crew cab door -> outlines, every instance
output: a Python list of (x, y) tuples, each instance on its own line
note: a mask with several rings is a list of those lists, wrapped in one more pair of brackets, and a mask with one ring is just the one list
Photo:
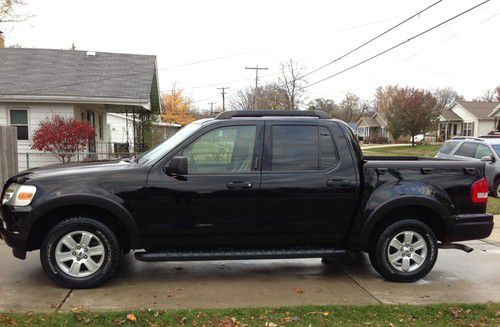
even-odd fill
[(323, 122), (314, 120), (296, 122), (288, 120), (266, 122), (265, 147), (261, 189), (261, 214), (259, 222), (261, 229), (260, 239), (264, 243), (304, 245), (336, 243), (344, 237), (355, 210), (357, 199), (358, 181), (357, 172), (345, 137), (336, 123), (327, 121)]
[(168, 176), (161, 168), (160, 173), (150, 173), (147, 185), (147, 209), (149, 234), (158, 245), (165, 246), (171, 244), (176, 246), (207, 245), (233, 245), (256, 242), (261, 172), (260, 166), (263, 138), (263, 124), (259, 122), (255, 123), (248, 121), (222, 122), (213, 127), (209, 126), (185, 142), (175, 154), (177, 156), (184, 156), (188, 158), (188, 174), (184, 176)]

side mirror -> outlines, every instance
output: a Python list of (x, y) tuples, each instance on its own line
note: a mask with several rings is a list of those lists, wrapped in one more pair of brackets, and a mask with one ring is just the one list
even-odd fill
[(188, 173), (188, 158), (184, 156), (176, 156), (171, 159), (169, 164), (166, 168), (166, 173), (171, 176), (178, 176), (187, 175)]
[(483, 156), (481, 159), (481, 161), (486, 162), (494, 163), (496, 160), (494, 156), (488, 155), (487, 156)]

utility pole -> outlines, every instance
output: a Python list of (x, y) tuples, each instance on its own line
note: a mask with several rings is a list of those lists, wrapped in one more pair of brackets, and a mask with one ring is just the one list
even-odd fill
[(256, 105), (257, 96), (258, 90), (259, 72), (259, 70), (268, 70), (268, 67), (259, 67), (258, 63), (255, 67), (249, 67), (245, 66), (245, 69), (250, 70), (255, 70), (256, 74), (255, 79), (255, 86), (253, 104), (253, 110), (257, 110)]
[(210, 117), (213, 117), (213, 104), (214, 106), (215, 102), (210, 102), (207, 104), (210, 104)]
[(222, 96), (222, 111), (225, 111), (225, 98), (226, 90), (230, 88), (231, 87), (220, 87), (222, 88), (217, 88), (218, 90), (222, 90), (221, 94)]

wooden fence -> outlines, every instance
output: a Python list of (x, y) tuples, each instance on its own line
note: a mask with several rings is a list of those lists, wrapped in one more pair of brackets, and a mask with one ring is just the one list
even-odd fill
[(16, 127), (6, 126), (0, 126), (0, 192), (8, 178), (14, 175), (18, 172), (18, 159), (17, 136), (17, 131)]

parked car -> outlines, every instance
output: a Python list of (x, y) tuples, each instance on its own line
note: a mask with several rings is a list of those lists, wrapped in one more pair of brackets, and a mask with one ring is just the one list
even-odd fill
[(493, 136), (484, 136), (479, 138), (467, 137), (455, 137), (444, 144), (435, 156), (438, 158), (460, 160), (486, 161), (485, 173), (489, 183), (489, 192), (496, 197), (500, 197), (500, 138)]
[(166, 261), (286, 258), (323, 258), (326, 264), (334, 254), (348, 250), (366, 250), (376, 271), (390, 281), (411, 282), (427, 276), (437, 259), (438, 247), (472, 249), (451, 242), (487, 238), (493, 230), (493, 216), (485, 213), (488, 196), (488, 186), (482, 161), (454, 161), (408, 157), (364, 157), (352, 131), (344, 122), (332, 119), (325, 112), (227, 111), (212, 119), (199, 120), (186, 126), (159, 146), (138, 157), (112, 161), (70, 164), (31, 169), (10, 178), (3, 188), (0, 210), (2, 223), (1, 234), (17, 258), (24, 259), (27, 251), (39, 250), (42, 266), (48, 277), (66, 288), (92, 288), (109, 279), (117, 270), (123, 254), (135, 249), (135, 258), (142, 261)]

